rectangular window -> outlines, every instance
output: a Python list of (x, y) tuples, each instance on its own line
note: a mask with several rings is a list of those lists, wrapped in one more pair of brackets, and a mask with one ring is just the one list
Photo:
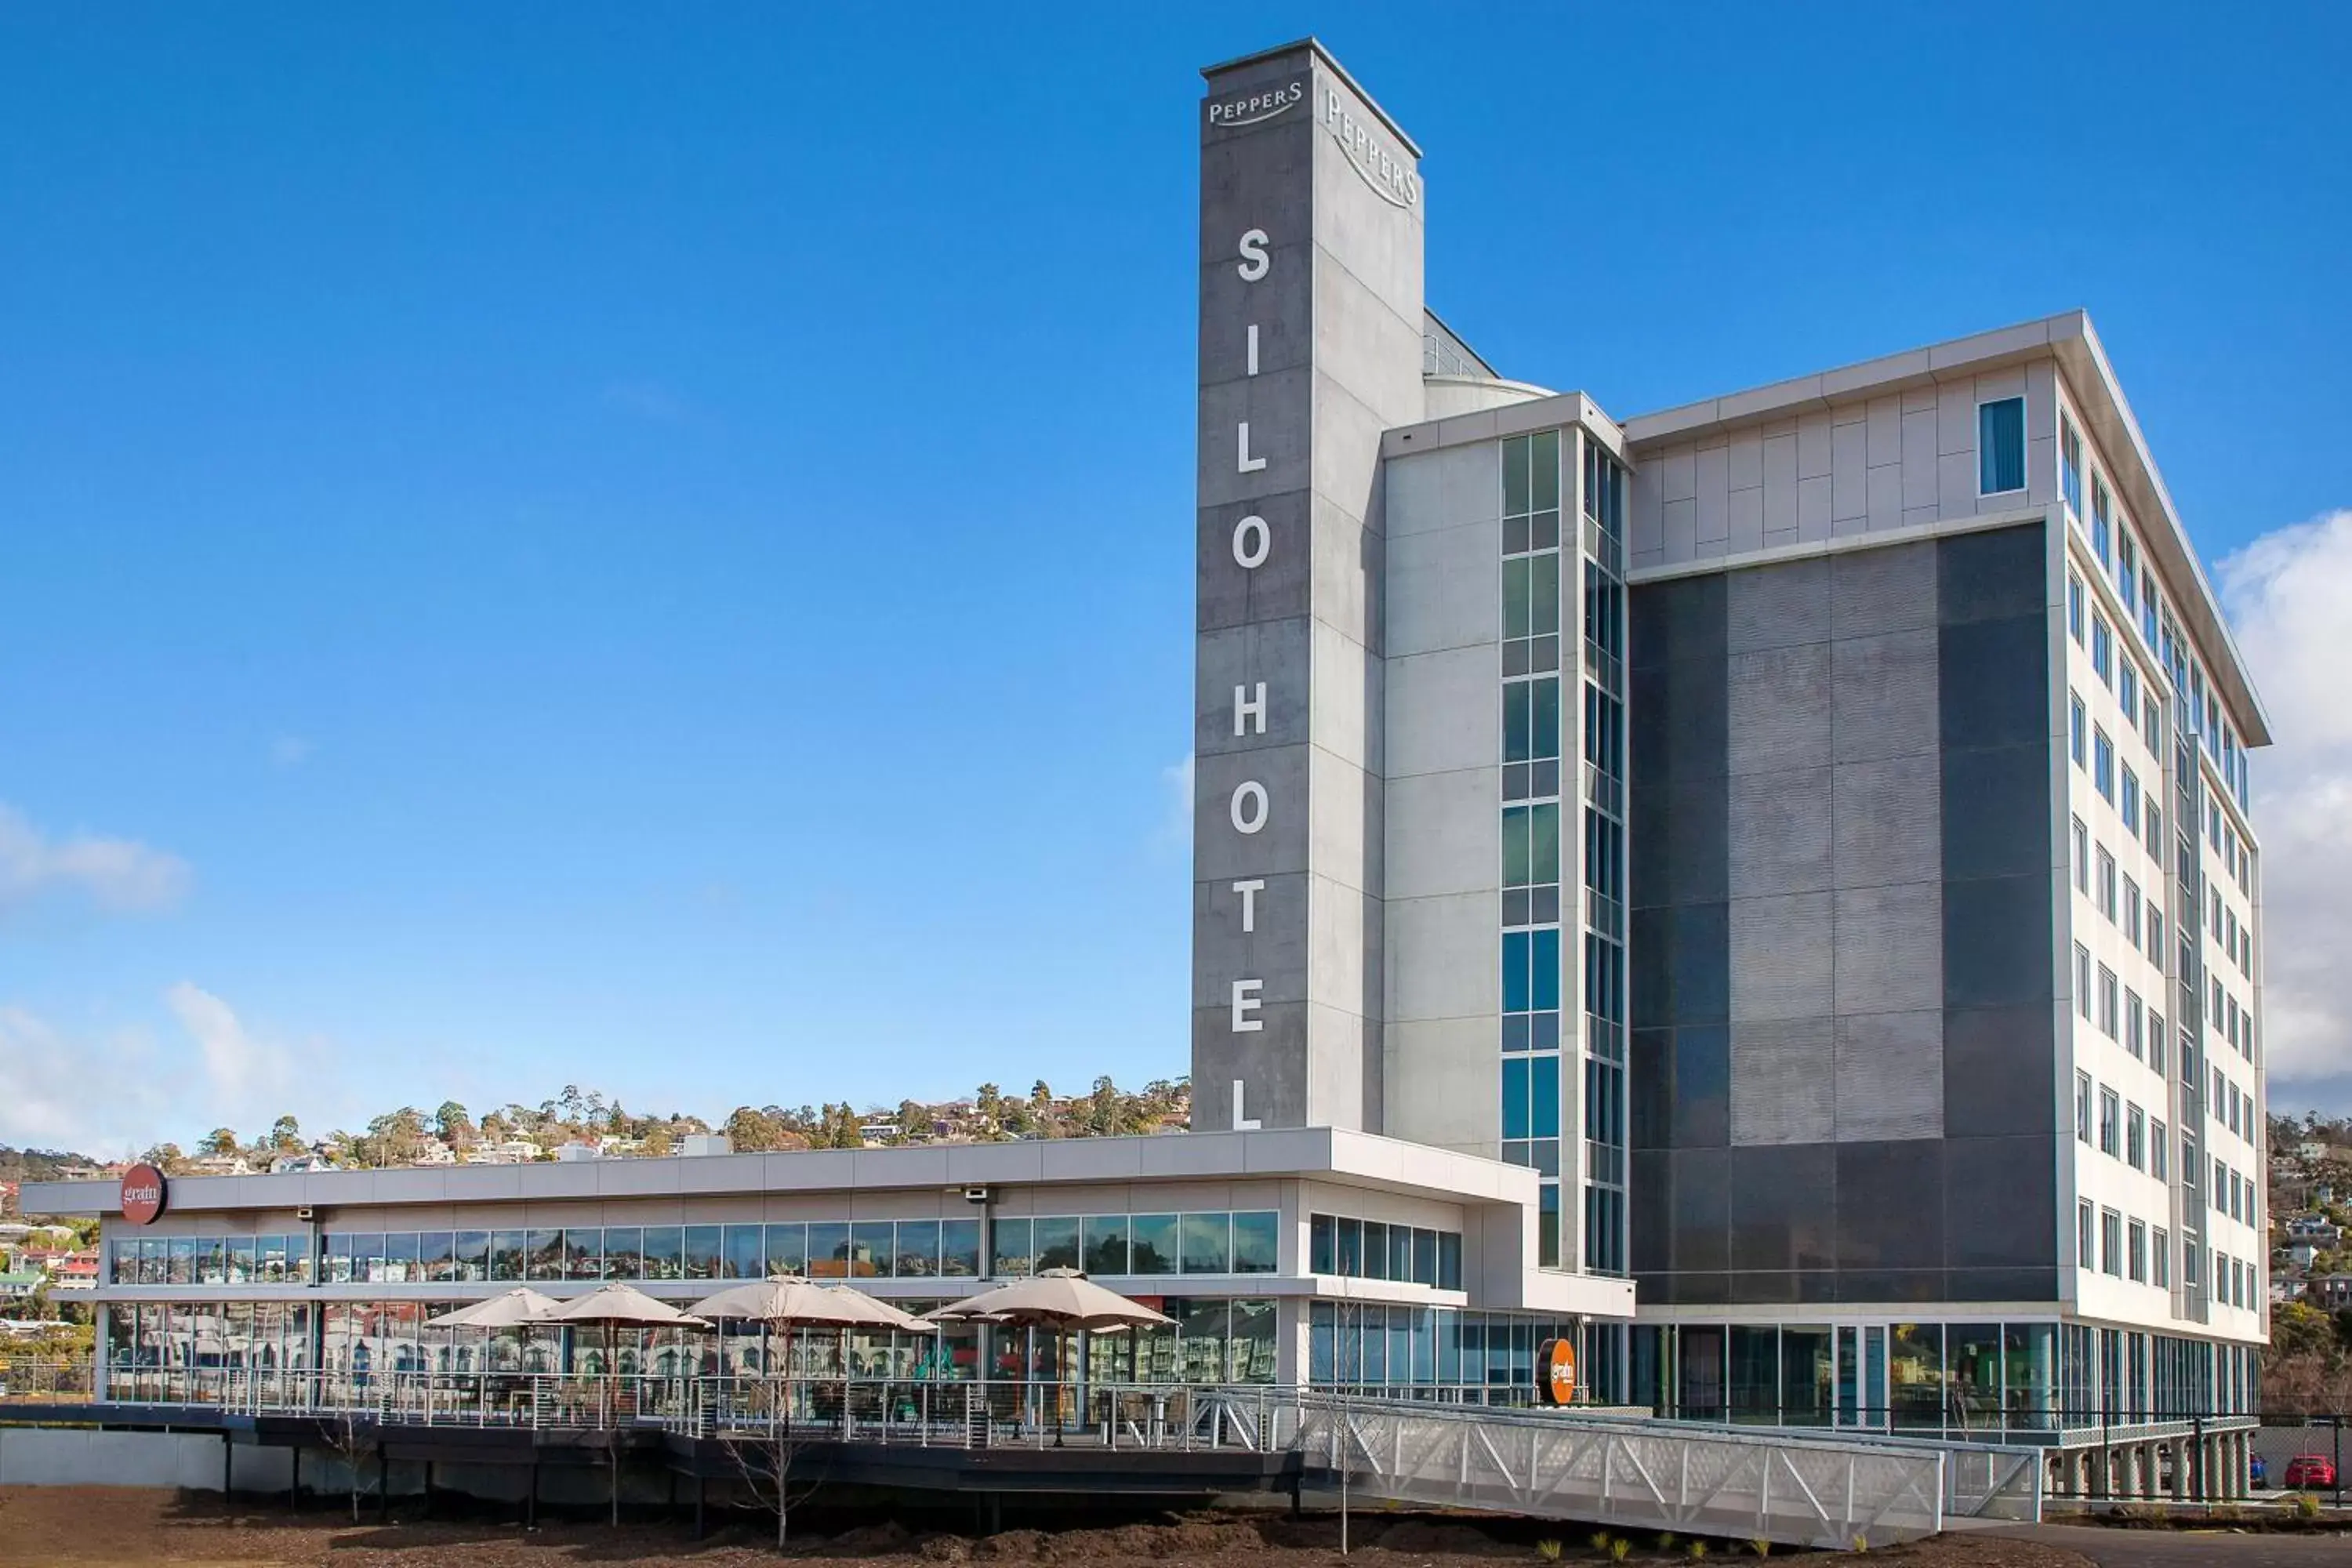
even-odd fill
[(2125, 1162), (2136, 1170), (2144, 1170), (2146, 1162), (2146, 1140), (2147, 1131), (2145, 1112), (2136, 1102), (2126, 1106), (2125, 1130)]
[(2102, 963), (2099, 967), (2099, 1026), (2111, 1039), (2118, 1037), (2117, 977), (2113, 970)]
[(2085, 637), (2085, 609), (2084, 588), (2082, 578), (2070, 569), (2068, 576), (2067, 615), (2069, 634), (2078, 646), (2084, 644)]
[(2163, 937), (2164, 933), (2164, 918), (2161, 910), (2152, 900), (2147, 904), (2147, 949), (2150, 961), (2161, 966), (2164, 953)]
[(2117, 920), (2117, 867), (2114, 856), (2102, 846), (2096, 849), (2096, 896), (2103, 914), (2112, 922)]
[(2100, 795), (2111, 804), (2115, 801), (2115, 749), (2111, 739), (2103, 727), (2095, 729), (2094, 742), (2094, 784)]
[(2168, 1289), (2170, 1268), (2168, 1231), (2159, 1227), (2154, 1230), (2151, 1247), (2152, 1284)]
[(2167, 1125), (2161, 1120), (2152, 1120), (2149, 1136), (2149, 1173), (2159, 1180), (2168, 1181), (2169, 1147)]
[(2119, 1157), (2121, 1153), (2120, 1133), (2121, 1130), (2120, 1100), (2114, 1090), (2102, 1087), (2099, 1090), (2098, 1147), (2102, 1152), (2113, 1157)]
[(2126, 877), (2124, 880), (2124, 895), (2123, 901), (2124, 929), (2127, 941), (2136, 951), (2139, 948), (2141, 938), (2141, 912), (2142, 901), (2137, 883)]
[(2093, 1082), (2088, 1073), (2078, 1070), (2076, 1075), (2075, 1103), (2076, 1135), (2079, 1141), (2087, 1145), (2092, 1142), (2092, 1106)]
[(2077, 767), (2087, 767), (2087, 732), (2088, 723), (2085, 709), (2080, 697), (2070, 692), (2069, 721), (2069, 747), (2072, 759)]
[(2026, 484), (2024, 399), (2014, 397), (1979, 404), (1979, 494), (1991, 495), (2024, 489)]
[(2146, 1282), (2147, 1276), (2147, 1227), (2144, 1222), (2135, 1218), (2128, 1225), (2127, 1278), (2136, 1282)]
[(2154, 584), (2152, 564), (2144, 582), (2141, 606), (2141, 633), (2146, 645), (2153, 651), (2158, 648), (2159, 642), (2159, 601)]
[(2126, 1047), (2137, 1059), (2143, 1055), (2144, 1004), (2137, 992), (2126, 987), (2125, 994), (2125, 1017), (2124, 1042)]
[(2137, 550), (2126, 519), (2118, 514), (2116, 520), (2117, 559), (2116, 581), (2119, 595), (2127, 613), (2137, 608)]
[(2093, 477), (2093, 498), (2091, 539), (2093, 551), (2104, 570), (2112, 568), (2109, 495), (2104, 479), (2095, 473)]
[(2076, 991), (2079, 1013), (2087, 1021), (2093, 1017), (2092, 962), (2088, 950), (2079, 942), (2074, 947)]
[(2083, 514), (2082, 480), (2082, 444), (2070, 419), (2062, 416), (2060, 453), (2062, 495), (2078, 521)]
[(2149, 752), (2160, 758), (2161, 709), (2154, 696), (2143, 698), (2141, 711), (2143, 715), (2142, 725), (2143, 737)]
[(2140, 830), (2141, 788), (2136, 771), (2126, 765), (2121, 771), (2120, 811), (2126, 829), (2137, 842)]
[(2071, 823), (2074, 875), (2077, 889), (2087, 894), (2090, 889), (2090, 868), (2088, 829), (2080, 818), (2076, 816)]
[(2094, 1251), (2095, 1209), (2089, 1199), (2078, 1200), (2077, 1228), (2077, 1267), (2086, 1269), (2094, 1268)]
[(2091, 647), (2093, 668), (2103, 684), (2113, 688), (2113, 640), (2109, 625), (2103, 613), (2093, 616)]
[(2119, 1212), (2112, 1209), (2103, 1209), (2101, 1213), (2100, 1254), (2100, 1271), (2114, 1277), (2120, 1277), (2123, 1264), (2123, 1217)]
[(2127, 728), (2134, 724), (2140, 710), (2139, 693), (2139, 680), (2136, 663), (2126, 655), (2119, 660), (2116, 689)]
[(2184, 1285), (2193, 1288), (2199, 1282), (2200, 1260), (2199, 1246), (2195, 1243), (2184, 1241), (2182, 1250), (2182, 1280)]

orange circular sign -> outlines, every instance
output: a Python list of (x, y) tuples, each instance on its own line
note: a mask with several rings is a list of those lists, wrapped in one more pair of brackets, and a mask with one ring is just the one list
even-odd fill
[(167, 1204), (167, 1183), (163, 1173), (155, 1165), (142, 1163), (132, 1166), (124, 1173), (120, 1188), (120, 1206), (122, 1218), (132, 1225), (149, 1225), (163, 1213)]
[(1572, 1341), (1565, 1337), (1544, 1341), (1538, 1351), (1538, 1364), (1543, 1398), (1549, 1405), (1567, 1405), (1573, 1402), (1577, 1385), (1576, 1349)]

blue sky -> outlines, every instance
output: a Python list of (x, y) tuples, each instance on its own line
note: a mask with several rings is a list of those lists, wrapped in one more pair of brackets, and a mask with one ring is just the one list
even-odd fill
[(1256, 4), (1064, 10), (573, 7), (509, 14), (16, 10), (0, 23), (0, 1072), (38, 1085), (0, 1110), (0, 1138), (119, 1146), (293, 1111), (318, 1131), (405, 1101), (536, 1100), (577, 1081), (647, 1110), (698, 1110), (1175, 1075), (1186, 1069), (1187, 853), (1175, 786), (1189, 740), (1196, 67), (1316, 30), (1428, 150), (1431, 302), (1508, 374), (1590, 393), (1622, 416), (2070, 307), (2091, 309), (2189, 525), (2210, 561), (2352, 505), (2352, 326), (2340, 289), (2352, 205), (2338, 91), (2352, 25), (2336, 7), (2005, 15), (2002, 8), (1319, 7)]

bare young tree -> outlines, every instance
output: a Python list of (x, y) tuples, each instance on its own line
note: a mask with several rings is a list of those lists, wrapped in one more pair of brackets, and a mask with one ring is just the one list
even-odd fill
[[(795, 1457), (806, 1445), (805, 1439), (794, 1430), (788, 1415), (771, 1410), (762, 1425), (737, 1430), (727, 1436), (726, 1448), (740, 1480), (758, 1508), (773, 1513), (776, 1521), (775, 1548), (781, 1553), (787, 1549), (790, 1512), (814, 1493), (820, 1482), (813, 1479), (795, 1487), (792, 1475)], [(778, 1395), (783, 1397), (789, 1385), (779, 1385)]]

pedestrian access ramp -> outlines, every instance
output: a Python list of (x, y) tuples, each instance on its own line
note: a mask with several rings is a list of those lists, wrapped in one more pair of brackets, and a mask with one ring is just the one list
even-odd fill
[(2039, 1451), (1954, 1450), (1948, 1446), (1779, 1430), (1759, 1432), (1567, 1411), (1524, 1411), (1302, 1394), (1293, 1404), (1294, 1420), (1258, 1427), (1255, 1436), (1297, 1449), (1307, 1484), (1360, 1498), (1588, 1521), (1612, 1527), (1837, 1549), (1880, 1545), (1937, 1534), (1950, 1517), (2038, 1517), (2041, 1471)]

